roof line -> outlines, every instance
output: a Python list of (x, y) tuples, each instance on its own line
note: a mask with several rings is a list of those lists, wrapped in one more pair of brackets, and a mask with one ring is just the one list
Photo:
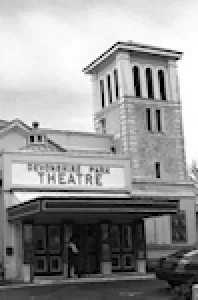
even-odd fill
[(58, 134), (58, 132), (64, 134), (69, 134), (74, 135), (72, 134), (80, 135), (78, 134), (83, 135), (89, 135), (97, 137), (113, 137), (113, 135), (111, 134), (106, 134), (88, 131), (84, 131), (70, 130), (59, 129), (45, 128), (41, 127), (40, 129), (45, 133), (49, 134), (52, 133), (52, 134), (57, 132)]
[(92, 69), (100, 63), (100, 61), (104, 60), (104, 59), (112, 54), (117, 50), (127, 50), (145, 52), (149, 52), (152, 54), (172, 57), (175, 59), (180, 59), (183, 53), (183, 52), (175, 50), (150, 45), (138, 43), (135, 43), (131, 41), (125, 41), (127, 42), (120, 41), (118, 41), (115, 43), (110, 47), (106, 50), (83, 69), (82, 71), (87, 74), (90, 74)]

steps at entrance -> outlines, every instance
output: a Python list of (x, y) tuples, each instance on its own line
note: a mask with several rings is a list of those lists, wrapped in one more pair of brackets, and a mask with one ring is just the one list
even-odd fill
[(53, 282), (63, 280), (66, 278), (63, 276), (35, 276), (34, 279), (34, 283), (40, 283), (49, 282)]
[(62, 282), (73, 281), (79, 282), (80, 281), (84, 281), (91, 280), (95, 281), (106, 280), (115, 280), (117, 277), (117, 280), (124, 278), (130, 280), (128, 279), (134, 280), (138, 278), (141, 279), (153, 279), (155, 276), (152, 274), (143, 274), (136, 272), (124, 272), (122, 273), (115, 273), (107, 275), (99, 274), (86, 274), (79, 278), (76, 277), (78, 276), (72, 277), (74, 278), (67, 279), (63, 276), (36, 276), (34, 279), (34, 283), (37, 284), (46, 284)]

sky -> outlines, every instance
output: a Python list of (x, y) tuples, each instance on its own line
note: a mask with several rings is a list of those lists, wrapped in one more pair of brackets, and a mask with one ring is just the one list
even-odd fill
[(90, 77), (83, 74), (82, 69), (96, 57), (118, 40), (139, 42), (182, 51), (184, 55), (178, 66), (181, 94), (187, 161), (198, 160), (198, 139), (196, 139), (196, 128), (198, 128), (198, 102), (196, 92), (198, 62), (197, 58), (198, 44), (197, 36), (198, 20), (198, 1), (186, 0), (99, 0), (0, 0), (0, 119), (10, 120), (18, 117), (31, 126), (32, 121), (39, 121), (42, 127), (71, 130), (93, 131), (92, 116), (92, 94)]

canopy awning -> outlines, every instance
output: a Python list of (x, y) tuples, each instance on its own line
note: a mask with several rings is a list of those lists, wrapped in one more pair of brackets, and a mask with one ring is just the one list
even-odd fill
[(178, 205), (179, 201), (177, 200), (170, 200), (147, 197), (134, 197), (126, 193), (82, 193), (47, 192), (29, 193), (15, 192), (14, 195), (18, 200), (18, 204), (13, 204), (7, 207), (8, 217), (9, 221), (19, 219), (30, 216), (35, 218), (39, 214), (57, 213), (60, 214), (68, 213), (72, 215), (76, 213), (81, 213), (92, 214), (96, 213), (103, 214), (142, 214), (150, 216), (168, 214), (173, 214), (177, 212), (179, 207)]
[(14, 192), (13, 194), (12, 201), (6, 205), (8, 207), (16, 205), (25, 203), (35, 199), (72, 199), (76, 198), (81, 199), (87, 198), (90, 199), (110, 199), (108, 198), (123, 199), (128, 198), (130, 197), (128, 192), (119, 191), (115, 192), (110, 191), (106, 192), (100, 192), (92, 191), (86, 192), (78, 191), (74, 192), (70, 191), (66, 192), (41, 191), (37, 191), (39, 192)]

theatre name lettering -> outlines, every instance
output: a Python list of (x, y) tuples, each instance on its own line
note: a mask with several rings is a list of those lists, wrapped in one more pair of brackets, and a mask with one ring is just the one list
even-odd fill
[(106, 166), (82, 166), (78, 164), (74, 165), (74, 164), (37, 164), (27, 163), (27, 170), (30, 172), (36, 172), (38, 175), (40, 184), (46, 184), (51, 185), (49, 184), (72, 185), (87, 185), (102, 186), (102, 178), (103, 174), (110, 174), (110, 168)]
[(91, 165), (85, 165), (77, 163), (54, 163), (16, 162), (12, 162), (12, 184), (17, 185), (35, 185), (63, 187), (78, 187), (78, 186), (98, 188), (125, 188), (124, 171), (124, 167), (119, 165), (107, 165), (103, 164)]

